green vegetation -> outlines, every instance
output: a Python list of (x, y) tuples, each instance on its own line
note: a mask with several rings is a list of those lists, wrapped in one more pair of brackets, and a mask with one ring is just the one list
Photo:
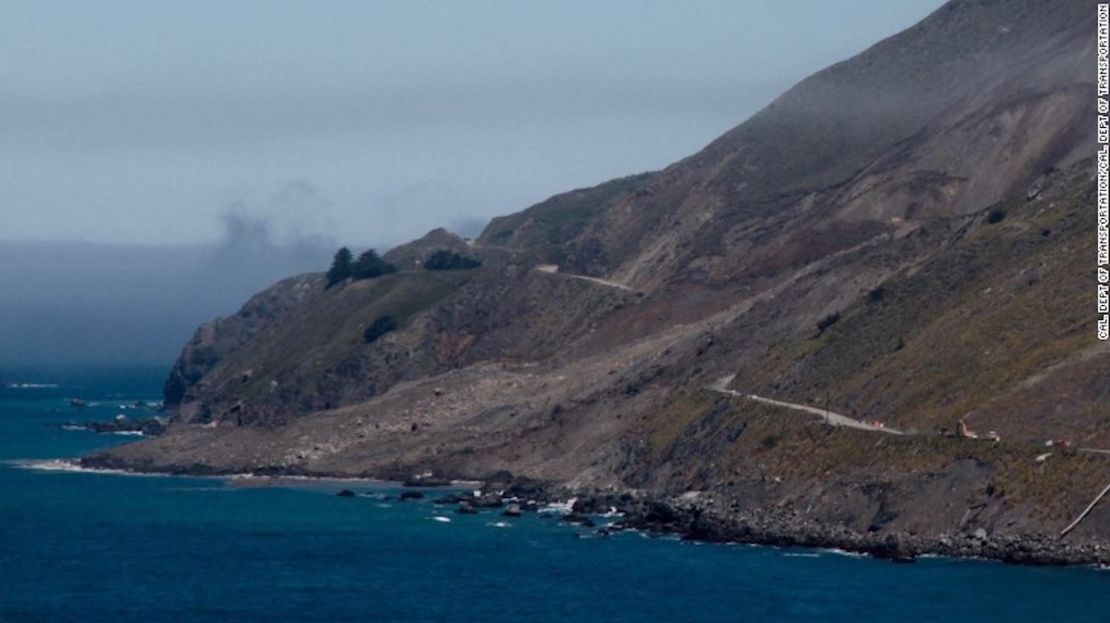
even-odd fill
[(372, 343), (382, 336), (399, 328), (397, 323), (390, 315), (385, 315), (377, 318), (366, 328), (363, 334), (364, 341), (369, 344)]
[(515, 248), (547, 250), (546, 254), (558, 252), (558, 246), (569, 241), (579, 234), (608, 207), (629, 193), (640, 189), (650, 181), (654, 174), (647, 173), (611, 180), (593, 188), (581, 189), (554, 196), (519, 213), (493, 219), (482, 234), (482, 242), (489, 245), (509, 245)]
[(237, 386), (236, 396), (248, 400), (265, 400), (271, 391), (269, 378), (283, 379), (281, 389), (291, 395), (307, 395), (316, 390), (319, 379), (323, 378), (341, 361), (364, 355), (366, 324), (381, 316), (390, 316), (399, 328), (407, 326), (413, 318), (433, 307), (469, 280), (471, 273), (463, 271), (433, 272), (413, 270), (355, 282), (342, 289), (336, 288), (323, 292), (316, 302), (296, 306), (271, 328), (268, 339), (252, 341), (240, 354), (248, 368), (269, 370), (272, 376), (256, 374), (247, 382)]
[(819, 335), (823, 333), (827, 329), (840, 320), (840, 313), (834, 313), (826, 316), (817, 322), (816, 327)]
[(769, 434), (762, 437), (760, 441), (760, 445), (763, 449), (768, 450), (773, 448), (777, 446), (781, 440), (781, 435), (773, 434)]
[(357, 280), (373, 278), (397, 272), (396, 266), (385, 261), (372, 249), (368, 250), (360, 255), (357, 260), (353, 260), (351, 251), (346, 247), (342, 247), (336, 252), (332, 264), (327, 273), (327, 283), (325, 287), (329, 288), (349, 278)]
[(435, 252), (425, 261), (423, 265), (425, 269), (434, 271), (443, 270), (463, 270), (476, 268), (481, 266), (481, 262), (473, 258), (467, 257), (451, 251), (445, 250), (440, 250)]
[(354, 264), (352, 268), (352, 276), (355, 280), (376, 278), (380, 276), (397, 272), (396, 266), (383, 260), (374, 249), (369, 249), (360, 255), (358, 259)]
[(655, 458), (661, 460), (672, 452), (679, 439), (694, 423), (703, 418), (713, 410), (716, 397), (704, 392), (693, 392), (679, 391), (668, 396), (665, 403), (659, 411), (660, 416), (652, 422), (651, 433), (648, 439)]
[(346, 247), (341, 247), (335, 254), (332, 264), (327, 273), (327, 286), (328, 288), (350, 277), (352, 268), (352, 255), (350, 250)]
[[(956, 418), (971, 413), (975, 431), (997, 430), (1006, 439), (1080, 438), (1102, 428), (1105, 411), (1086, 389), (1098, 383), (1098, 369), (1082, 362), (1091, 345), (1083, 314), (1083, 257), (1092, 252), (1094, 241), (1085, 235), (1079, 213), (1094, 189), (1078, 172), (1073, 178), (1059, 181), (1042, 201), (1028, 202), (1023, 196), (975, 216), (936, 224), (928, 233), (936, 247), (948, 247), (910, 270), (891, 274), (880, 287), (883, 295), (868, 291), (858, 302), (843, 309), (838, 323), (813, 340), (813, 333), (773, 345), (757, 367), (741, 370), (748, 386), (802, 399), (832, 393), (833, 409), (865, 418), (883, 419), (889, 426), (927, 430), (953, 426)], [(1066, 400), (1068, 417), (1051, 421), (1027, 414), (1050, 413)], [(1005, 214), (1003, 228), (987, 223), (992, 210)]]

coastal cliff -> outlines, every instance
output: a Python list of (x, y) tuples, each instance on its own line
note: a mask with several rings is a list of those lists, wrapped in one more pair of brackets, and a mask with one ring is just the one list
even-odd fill
[[(1057, 535), (1110, 479), (1109, 350), (1093, 338), (1093, 1), (956, 0), (912, 28), (808, 78), (700, 152), (665, 169), (566, 193), (492, 222), (476, 240), (466, 241), (440, 229), (385, 255), (399, 272), (327, 287), (323, 275), (293, 277), (252, 298), (238, 314), (203, 325), (183, 350), (166, 384), (166, 403), (175, 413), (164, 435), (85, 457), (86, 465), (147, 471), (335, 475), (404, 479), (415, 473), (483, 480), (508, 472), (567, 492), (627, 492), (694, 505), (722, 521), (777, 517), (780, 533), (805, 524), (822, 533), (938, 539), (943, 535), (984, 535), (981, 540)], [(1110, 540), (1110, 508), (1102, 504), (1065, 537), (1068, 545)], [(472, 257), (482, 265), (464, 270), (427, 270), (422, 263), (440, 249)], [(369, 340), (366, 329), (386, 316), (397, 328)]]

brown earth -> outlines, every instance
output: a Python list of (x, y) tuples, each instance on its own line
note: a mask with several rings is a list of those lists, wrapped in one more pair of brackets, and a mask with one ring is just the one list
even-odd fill
[[(1094, 339), (1094, 242), (1092, 154), (1094, 3), (1085, 1), (961, 0), (948, 3), (922, 23), (806, 80), (697, 154), (666, 169), (560, 195), (515, 215), (497, 219), (471, 244), (440, 229), (385, 256), (403, 268), (398, 274), (326, 288), (319, 274), (291, 278), (256, 296), (237, 315), (204, 325), (185, 348), (167, 384), (166, 401), (177, 413), (165, 435), (86, 458), (90, 465), (187, 472), (249, 472), (402, 477), (428, 469), (442, 476), (478, 478), (503, 470), (582, 490), (628, 490), (664, 497), (692, 494), (732, 513), (788, 509), (808, 521), (864, 533), (1055, 534), (1110, 480), (1110, 457), (1076, 448), (1110, 448), (1110, 351)], [(713, 383), (734, 374), (728, 389), (883, 422), (912, 434), (900, 436), (828, 426), (810, 414), (713, 392)], [(481, 258), (478, 270), (434, 272), (419, 269), (420, 260), (441, 248)], [(1110, 539), (1110, 511), (1104, 503), (1067, 539)], [(997, 431), (1001, 442), (943, 437), (962, 418), (978, 432)], [(367, 344), (362, 331), (383, 314), (398, 319), (399, 329)], [(1070, 439), (1073, 448), (1048, 451), (1046, 439)]]

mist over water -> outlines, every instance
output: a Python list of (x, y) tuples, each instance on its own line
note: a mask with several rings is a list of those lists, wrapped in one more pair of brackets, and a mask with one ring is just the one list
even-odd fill
[[(36, 364), (63, 363), (166, 362), (200, 322), (233, 312), (250, 295), (283, 276), (324, 268), (338, 244), (384, 249), (440, 226), (473, 237), (490, 218), (525, 208), (553, 194), (665, 165), (693, 152), (764, 105), (795, 80), (921, 18), (941, 0), (906, 0), (893, 10), (874, 0), (849, 7), (709, 1), (692, 10), (681, 3), (569, 2), (545, 7), (503, 3), (425, 5), (381, 2), (340, 2), (325, 8), (309, 3), (151, 3), (126, 0), (102, 7), (81, 3), (18, 3), (7, 7), (0, 29), (5, 94), (0, 110), (0, 363)], [(824, 28), (832, 15), (853, 21), (853, 30)], [(752, 64), (753, 54), (773, 61)]]
[(0, 242), (0, 365), (57, 365), (62, 364), (169, 363), (201, 321), (235, 312), (252, 294), (289, 275), (325, 269), (336, 244), (325, 237), (278, 234), (278, 223), (241, 205), (231, 206), (222, 218), (226, 233), (220, 243), (207, 245), (150, 246), (79, 242)]

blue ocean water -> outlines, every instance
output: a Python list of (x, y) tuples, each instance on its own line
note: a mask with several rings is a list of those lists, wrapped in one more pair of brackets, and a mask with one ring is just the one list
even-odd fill
[[(426, 501), (401, 503), (372, 497), (340, 498), (333, 493), (344, 486), (372, 494), (396, 494), (397, 488), (381, 485), (322, 482), (246, 488), (221, 479), (113, 475), (32, 470), (12, 461), (70, 457), (129, 438), (57, 429), (57, 423), (73, 418), (111, 418), (137, 399), (156, 399), (164, 370), (136, 369), (1, 372), (0, 410), (0, 621), (174, 621), (425, 621), (480, 622), (605, 621), (621, 622), (688, 621), (901, 621), (1106, 621), (1110, 572), (1084, 568), (1024, 568), (985, 562), (930, 559), (906, 566), (823, 551), (695, 544), (631, 533), (604, 539), (535, 515), (510, 520), (493, 513), (457, 516)], [(91, 399), (98, 404), (78, 413), (67, 405), (71, 395)], [(12, 383), (57, 384), (53, 387), (6, 387)]]

